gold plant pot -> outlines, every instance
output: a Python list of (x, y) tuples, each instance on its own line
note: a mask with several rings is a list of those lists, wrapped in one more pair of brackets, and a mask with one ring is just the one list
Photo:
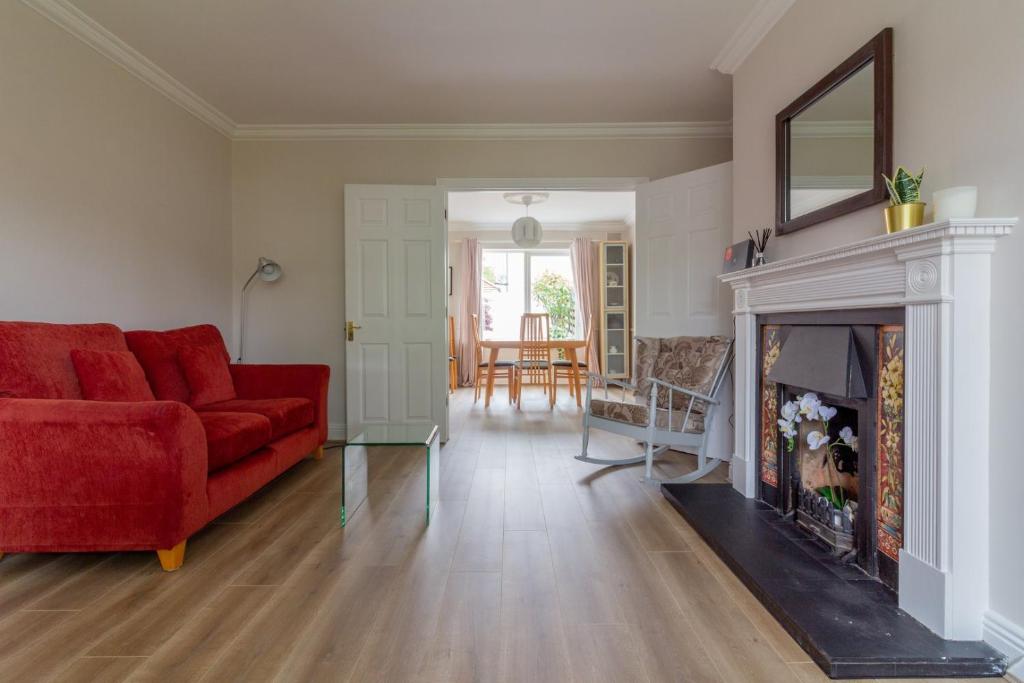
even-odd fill
[(923, 202), (913, 202), (886, 207), (884, 211), (887, 233), (891, 234), (900, 231), (918, 227), (924, 223), (924, 211), (926, 204)]

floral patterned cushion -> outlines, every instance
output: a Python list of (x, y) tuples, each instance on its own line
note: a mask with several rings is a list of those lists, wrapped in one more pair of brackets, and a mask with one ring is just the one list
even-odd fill
[[(730, 339), (722, 336), (692, 337), (688, 335), (654, 340), (659, 346), (650, 372), (637, 360), (638, 389), (636, 395), (638, 399), (646, 398), (650, 391), (650, 382), (643, 379), (652, 376), (672, 384), (710, 395), (716, 374), (729, 348)], [(691, 398), (675, 391), (673, 395), (673, 410), (686, 409)], [(658, 390), (658, 407), (668, 408), (669, 389), (663, 387)], [(695, 403), (695, 411), (704, 412), (704, 404)], [(638, 338), (638, 359), (640, 346)]]
[[(710, 395), (715, 377), (728, 350), (730, 339), (721, 336), (693, 337), (682, 336), (662, 339), (661, 351), (655, 364), (655, 376), (673, 384), (696, 391), (703, 394)], [(675, 395), (674, 400), (674, 408), (685, 407), (689, 400), (685, 395)]]
[[(590, 405), (590, 411), (593, 416), (616, 421), (640, 427), (647, 427), (649, 419), (649, 408), (645, 405), (604, 400), (600, 399), (592, 399)], [(704, 415), (691, 413), (685, 431), (689, 433), (701, 434), (704, 430)], [(668, 429), (669, 417), (669, 410), (658, 409), (655, 425), (657, 429)], [(671, 414), (671, 430), (676, 431), (681, 431), (685, 412), (673, 410)]]
[(637, 398), (646, 401), (650, 394), (651, 385), (649, 378), (654, 376), (655, 363), (660, 350), (661, 339), (648, 337), (635, 337), (635, 348), (634, 375), (637, 387), (633, 395)]

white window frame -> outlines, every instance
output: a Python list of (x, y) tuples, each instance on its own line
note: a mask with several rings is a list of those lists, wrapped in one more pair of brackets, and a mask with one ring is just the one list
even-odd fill
[[(485, 244), (480, 244), (481, 254), (486, 251), (495, 252), (518, 253), (524, 254), (524, 273), (525, 277), (524, 298), (524, 311), (528, 313), (532, 312), (531, 308), (532, 302), (532, 292), (531, 288), (532, 278), (531, 263), (533, 255), (565, 255), (571, 262), (570, 247), (567, 243), (564, 247), (552, 245), (540, 248), (531, 248), (511, 247), (506, 245), (496, 246), (489, 246)], [(575, 288), (575, 282), (572, 282), (574, 300), (575, 322), (575, 330), (580, 331), (580, 311), (579, 298)], [(478, 318), (482, 340), (484, 332), (483, 296), (481, 296)], [(481, 271), (481, 280), (483, 276)]]

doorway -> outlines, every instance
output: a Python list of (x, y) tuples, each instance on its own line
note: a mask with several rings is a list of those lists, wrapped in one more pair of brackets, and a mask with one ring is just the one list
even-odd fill
[[(593, 255), (579, 267), (596, 269), (600, 244), (613, 240), (628, 245), (633, 242), (636, 199), (634, 189), (558, 189), (539, 185), (530, 190), (531, 204), (523, 206), (521, 186), (507, 186), (494, 189), (455, 189), (447, 192), (448, 232), (448, 253), (453, 282), (448, 303), (449, 315), (455, 315), (462, 385), (472, 385), (476, 376), (475, 367), (468, 367), (468, 344), (472, 339), (472, 314), (478, 318), (476, 333), (485, 342), (496, 340), (511, 342), (519, 339), (521, 315), (531, 313), (548, 314), (550, 339), (585, 341), (591, 321), (599, 329), (600, 292), (591, 279), (580, 280), (572, 252)], [(542, 237), (534, 244), (516, 244), (513, 225), (527, 215), (538, 222)], [(573, 350), (578, 363), (590, 363), (590, 369), (597, 372), (598, 356), (584, 347)], [(555, 391), (567, 391), (572, 380), (569, 372), (557, 372)], [(501, 348), (497, 362), (514, 362), (518, 354), (516, 348)], [(508, 371), (496, 373), (496, 384), (507, 385)], [(565, 351), (553, 351), (554, 361), (564, 361)], [(542, 396), (539, 390), (530, 390), (539, 400)], [(543, 402), (529, 401), (537, 407), (545, 406)]]

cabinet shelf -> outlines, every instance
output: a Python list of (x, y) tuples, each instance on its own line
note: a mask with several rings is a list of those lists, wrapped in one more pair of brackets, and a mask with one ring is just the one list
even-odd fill
[(605, 241), (600, 243), (600, 303), (599, 338), (601, 370), (605, 375), (614, 378), (630, 378), (630, 275), (629, 243), (622, 241)]

